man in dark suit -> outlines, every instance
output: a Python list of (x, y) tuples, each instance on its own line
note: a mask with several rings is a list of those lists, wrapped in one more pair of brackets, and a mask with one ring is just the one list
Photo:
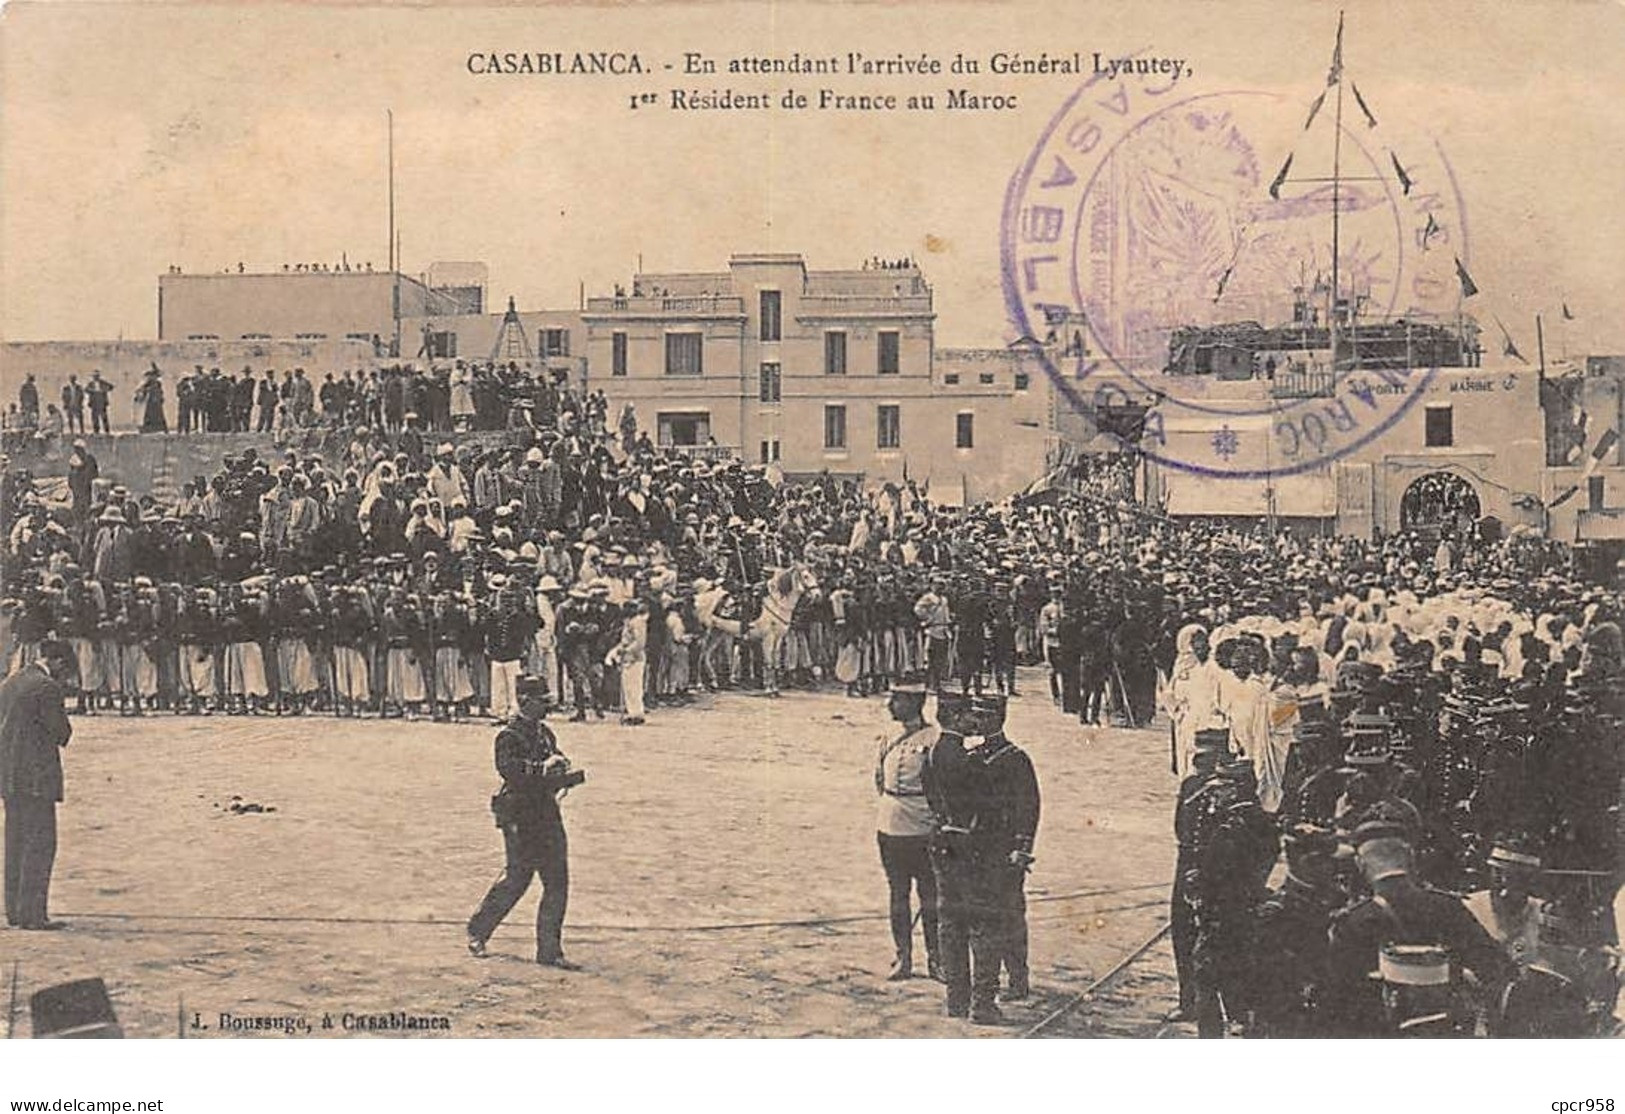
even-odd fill
[(0, 681), (0, 793), (5, 809), (5, 910), (8, 924), (33, 931), (62, 927), (47, 917), (48, 889), (56, 851), (56, 804), (63, 798), (63, 774), (60, 753), (73, 732), (64, 708), (65, 689), (60, 679), (71, 676), (73, 657), (66, 643), (51, 638), (40, 645), (40, 659)]

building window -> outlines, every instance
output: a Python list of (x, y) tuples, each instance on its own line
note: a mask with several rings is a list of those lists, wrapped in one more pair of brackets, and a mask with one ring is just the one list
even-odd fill
[(763, 439), (760, 443), (760, 464), (776, 463), (780, 461), (780, 441), (776, 439)]
[(877, 407), (877, 448), (883, 450), (900, 448), (900, 406), (893, 404), (882, 404)]
[(656, 424), (658, 443), (663, 446), (677, 446), (690, 447), (708, 444), (711, 436), (709, 412), (663, 412), (657, 414)]
[(960, 375), (957, 373), (946, 373), (944, 376), (944, 383), (951, 386), (960, 384)]
[(760, 365), (759, 395), (761, 403), (780, 403), (782, 396), (782, 388), (781, 365), (776, 362), (765, 362)]
[(824, 446), (826, 450), (844, 450), (847, 446), (846, 409), (845, 405), (826, 405), (824, 409)]
[(1014, 374), (1014, 387), (1016, 391), (1021, 392), (1027, 391), (1030, 386), (1030, 374), (1026, 372), (1019, 372)]
[(978, 380), (981, 385), (993, 385), (995, 381), (995, 374), (988, 372), (984, 372), (979, 374)]
[(457, 344), (458, 338), (456, 332), (448, 331), (431, 331), (427, 334), (425, 342), (426, 356), (430, 359), (451, 359), (457, 356)]
[(763, 341), (779, 341), (781, 337), (782, 320), (781, 309), (781, 293), (776, 290), (761, 290), (759, 294), (759, 339)]
[(970, 449), (974, 447), (974, 414), (969, 412), (962, 412), (956, 415), (956, 449)]
[(625, 377), (628, 373), (628, 342), (627, 333), (623, 331), (612, 332), (611, 343), (611, 376)]
[(703, 333), (668, 333), (665, 338), (666, 346), (665, 375), (703, 375)]
[(538, 348), (541, 356), (546, 357), (567, 357), (569, 353), (569, 330), (562, 328), (547, 328), (541, 330)]
[(1597, 513), (1605, 511), (1605, 495), (1606, 477), (1602, 475), (1594, 475), (1587, 478), (1588, 492), (1588, 507), (1591, 512)]
[(1450, 447), (1454, 445), (1453, 430), (1453, 407), (1449, 405), (1430, 405), (1425, 410), (1425, 446), (1429, 448)]
[(900, 334), (895, 331), (879, 331), (878, 336), (877, 368), (878, 374), (898, 374), (900, 370)]
[(825, 374), (830, 375), (845, 375), (847, 371), (847, 334), (843, 331), (830, 331), (825, 333)]

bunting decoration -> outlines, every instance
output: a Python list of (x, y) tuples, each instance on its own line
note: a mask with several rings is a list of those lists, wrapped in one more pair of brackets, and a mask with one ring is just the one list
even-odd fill
[(1353, 94), (1358, 106), (1366, 120), (1368, 128), (1373, 128), (1377, 127), (1377, 121), (1360, 92), (1356, 84), (1351, 83)]
[(1579, 490), (1579, 485), (1572, 485), (1566, 489), (1555, 498), (1551, 502), (1547, 504), (1548, 509), (1554, 509), (1560, 506), (1576, 495)]
[(1463, 298), (1471, 298), (1479, 292), (1479, 288), (1475, 284), (1458, 257), (1455, 257), (1456, 272), (1461, 286), (1461, 293)]
[(1565, 301), (1562, 305), (1562, 318), (1565, 320), (1572, 320), (1576, 319)]
[(1272, 199), (1278, 201), (1280, 197), (1280, 188), (1285, 182), (1293, 160), (1293, 156), (1290, 152), (1271, 184), (1268, 191)]
[(1610, 428), (1599, 438), (1596, 444), (1592, 449), (1584, 470), (1583, 476), (1588, 479), (1597, 471), (1606, 456), (1613, 451), (1619, 442), (1620, 436), (1617, 428)]
[(1527, 359), (1518, 350), (1509, 332), (1505, 326), (1498, 318), (1493, 318), (1503, 334), (1503, 355), (1515, 358), (1522, 362), (1527, 363)]
[(1233, 271), (1233, 265), (1226, 267), (1219, 279), (1214, 299), (1215, 304), (1219, 301), (1223, 294), (1227, 283)]
[(1408, 196), (1414, 183), (1409, 177), (1395, 154), (1391, 152), (1390, 157), (1404, 195)]
[(1428, 250), (1431, 238), (1439, 234), (1441, 230), (1433, 214), (1429, 212), (1421, 239), (1421, 246), (1423, 251)]
[(1303, 130), (1306, 131), (1309, 129), (1325, 101), (1326, 92), (1322, 91), (1317, 97), (1311, 106)]

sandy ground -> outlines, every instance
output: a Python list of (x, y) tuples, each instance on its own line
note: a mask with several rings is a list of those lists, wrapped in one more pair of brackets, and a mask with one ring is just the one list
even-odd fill
[[(647, 727), (554, 724), (565, 750), (590, 776), (563, 804), (571, 845), (571, 896), (565, 950), (586, 969), (572, 974), (533, 965), (534, 888), (493, 938), (486, 962), (465, 955), (462, 925), (501, 866), (501, 840), (489, 817), (492, 727), (320, 719), (79, 717), (70, 749), (52, 911), (70, 926), (60, 933), (0, 933), (5, 976), (19, 963), (17, 1036), (28, 1034), (27, 994), (56, 980), (105, 977), (129, 1036), (175, 1036), (181, 1011), (205, 1025), (187, 1036), (220, 1037), (220, 1014), (299, 1019), (313, 1035), (345, 1035), (346, 1013), (448, 1017), (452, 1036), (1012, 1036), (1052, 1013), (1144, 941), (1163, 920), (1173, 853), (1165, 731), (1086, 730), (1058, 715), (1044, 695), (1012, 701), (1009, 733), (1035, 757), (1045, 806), (1029, 891), (1035, 1000), (1010, 1010), (1007, 1028), (977, 1028), (942, 1016), (940, 986), (924, 979), (889, 985), (885, 890), (873, 836), (872, 758), (885, 724), (882, 700), (796, 692), (777, 700), (729, 695), (704, 708), (654, 712)], [(1051, 1035), (1158, 1035), (1175, 998), (1166, 940), (1096, 998), (1048, 1028)], [(232, 814), (233, 796), (276, 811)], [(1038, 693), (1042, 678), (1029, 670), (1027, 692)]]

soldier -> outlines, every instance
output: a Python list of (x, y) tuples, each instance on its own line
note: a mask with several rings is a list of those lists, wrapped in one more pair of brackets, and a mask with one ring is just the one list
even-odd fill
[(335, 710), (346, 716), (356, 717), (370, 702), (371, 693), (369, 664), (371, 635), (376, 626), (376, 615), (371, 594), (363, 584), (340, 585), (335, 591), (332, 633), (334, 664), (334, 688)]
[(562, 930), (568, 899), (567, 839), (558, 804), (558, 794), (585, 779), (559, 750), (555, 735), (542, 721), (547, 708), (547, 686), (542, 679), (525, 674), (515, 684), (519, 713), (497, 733), (494, 761), (503, 785), (492, 801), (492, 812), (505, 840), (505, 869), (467, 924), (467, 947), (473, 957), (484, 958), (489, 937), (527, 890), (533, 875), (540, 876), (543, 892), (537, 915), (536, 962), (565, 970), (579, 970), (579, 966), (565, 958), (562, 947)]
[[(1492, 1001), (1498, 1000), (1502, 988), (1516, 971), (1501, 949), (1455, 897), (1426, 888), (1414, 878), (1414, 856), (1403, 824), (1380, 820), (1363, 823), (1354, 833), (1356, 863), (1373, 893), (1332, 920), (1327, 968), (1328, 988), (1324, 1026), (1329, 1033), (1346, 1036), (1382, 1036), (1396, 1033), (1391, 1010), (1384, 1003), (1381, 984), (1371, 981), (1384, 948), (1389, 945), (1443, 947), (1450, 957), (1448, 976), (1455, 983), (1459, 968), (1471, 970)], [(1460, 1031), (1469, 1020), (1456, 1009), (1450, 1026)]]
[(1009, 1002), (1025, 1000), (1030, 994), (1024, 879), (1034, 859), (1032, 854), (1040, 812), (1040, 791), (1030, 757), (1004, 735), (1007, 697), (990, 693), (972, 700), (973, 723), (982, 741), (967, 753), (973, 769), (979, 766), (983, 797), (977, 812), (975, 835), (985, 857), (1001, 958), (1007, 981), (1000, 1000)]
[(429, 613), (430, 634), (434, 649), (431, 693), (431, 713), (438, 722), (465, 717), (473, 692), (462, 648), (468, 636), (467, 628), (472, 625), (467, 600), (446, 590), (432, 595)]
[(932, 865), (937, 884), (940, 957), (946, 989), (946, 1013), (953, 1018), (973, 1017), (981, 1023), (997, 1024), (1001, 1018), (995, 1002), (1000, 961), (996, 920), (984, 880), (984, 868), (972, 835), (982, 791), (964, 747), (964, 733), (972, 727), (968, 699), (961, 694), (938, 694), (938, 721), (942, 731), (927, 752), (921, 780), (937, 827), (931, 838)]
[(1325, 992), (1328, 934), (1332, 918), (1346, 896), (1339, 884), (1335, 860), (1338, 843), (1334, 830), (1302, 822), (1289, 826), (1284, 835), (1287, 870), (1282, 885), (1271, 893), (1260, 907), (1253, 930), (1253, 948), (1249, 979), (1253, 1004), (1253, 1026), (1248, 1035), (1279, 1037), (1321, 1037), (1326, 1019), (1317, 1008)]
[(925, 685), (903, 682), (893, 686), (886, 711), (900, 726), (900, 734), (884, 743), (877, 758), (874, 777), (878, 797), (877, 838), (882, 866), (888, 882), (890, 922), (895, 958), (887, 981), (902, 981), (912, 977), (913, 917), (911, 907), (911, 890), (918, 889), (929, 976), (940, 981), (943, 976), (938, 950), (937, 887), (931, 865), (930, 838), (936, 824), (921, 781), (927, 752), (937, 734), (923, 716)]
[(1201, 729), (1196, 732), (1190, 772), (1180, 784), (1174, 820), (1177, 850), (1176, 865), (1170, 904), (1171, 937), (1179, 986), (1179, 1005), (1169, 1020), (1192, 1020), (1196, 1017), (1197, 985), (1191, 958), (1195, 942), (1197, 921), (1193, 893), (1199, 881), (1198, 871), (1202, 850), (1200, 840), (1203, 816), (1209, 805), (1209, 796), (1217, 784), (1214, 779), (1221, 758), (1229, 752), (1229, 734), (1227, 729)]
[(175, 633), (178, 643), (180, 699), (176, 702), (178, 711), (182, 703), (193, 714), (205, 713), (218, 700), (216, 659), (220, 628), (216, 607), (216, 595), (213, 589), (201, 585), (185, 588), (179, 605)]
[(1264, 884), (1277, 852), (1274, 828), (1259, 806), (1253, 763), (1243, 758), (1220, 764), (1217, 777), (1221, 780), (1199, 821), (1197, 838), (1200, 848), (1191, 894), (1196, 914), (1196, 933), (1190, 957), (1195, 980), (1198, 1033), (1203, 1039), (1224, 1037), (1227, 1025), (1243, 1022), (1250, 1004), (1247, 964), (1253, 950), (1251, 931), (1255, 913), (1264, 895)]

